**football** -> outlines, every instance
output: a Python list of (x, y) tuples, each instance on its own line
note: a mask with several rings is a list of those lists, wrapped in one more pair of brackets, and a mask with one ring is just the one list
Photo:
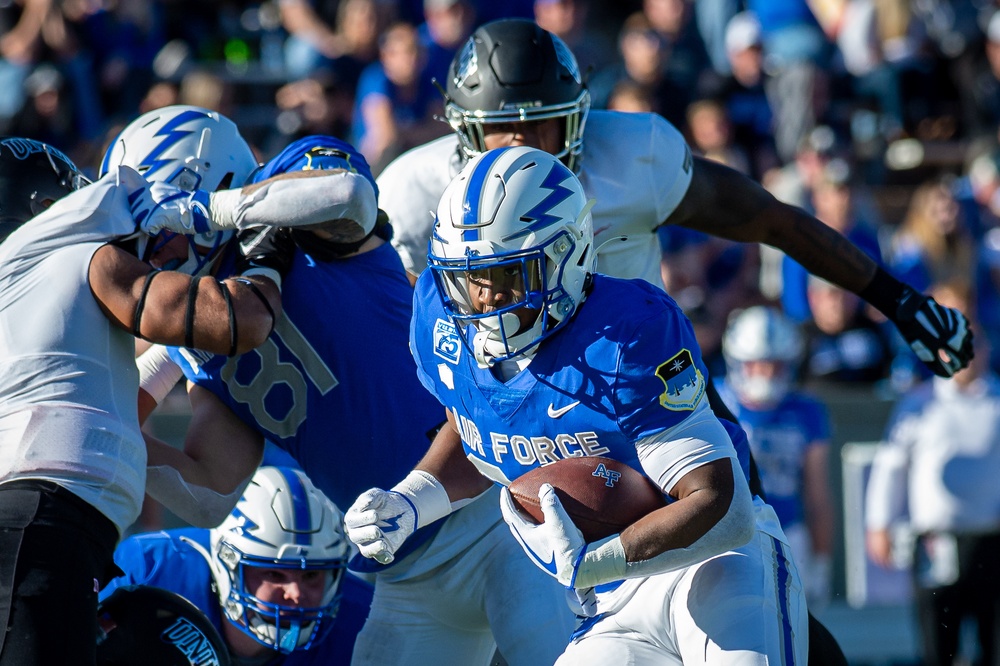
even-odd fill
[(508, 486), (514, 505), (525, 515), (537, 523), (544, 522), (538, 498), (538, 488), (545, 483), (551, 484), (565, 509), (588, 543), (599, 540), (617, 533), (649, 513), (666, 505), (662, 492), (643, 474), (626, 464), (606, 457), (590, 456), (564, 459), (532, 470), (517, 478)]

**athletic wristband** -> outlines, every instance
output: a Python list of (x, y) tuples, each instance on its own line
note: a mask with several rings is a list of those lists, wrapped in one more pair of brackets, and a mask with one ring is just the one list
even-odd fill
[(620, 535), (616, 534), (597, 542), (589, 544), (581, 553), (570, 587), (577, 589), (593, 587), (605, 583), (625, 579), (627, 568), (626, 555), (621, 540)]
[(858, 295), (893, 321), (896, 320), (898, 306), (904, 295), (911, 288), (898, 280), (882, 268), (878, 267), (871, 281)]
[(150, 395), (158, 405), (183, 376), (182, 368), (170, 359), (167, 348), (162, 345), (154, 344), (136, 359), (140, 380), (140, 387)]
[(412, 503), (416, 514), (415, 525), (414, 529), (425, 526), (452, 513), (451, 503), (446, 490), (439, 480), (427, 472), (420, 470), (413, 470), (403, 480), (393, 487), (391, 491), (401, 494)]
[(240, 275), (243, 277), (258, 276), (266, 278), (272, 281), (280, 291), (282, 286), (282, 279), (280, 274), (276, 269), (259, 266), (253, 266), (244, 271)]

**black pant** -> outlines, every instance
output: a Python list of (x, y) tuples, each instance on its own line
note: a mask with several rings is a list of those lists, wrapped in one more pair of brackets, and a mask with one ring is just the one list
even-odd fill
[(94, 665), (97, 630), (97, 584), (103, 584), (113, 572), (113, 552), (118, 539), (117, 529), (107, 517), (72, 493), (48, 481), (19, 480), (0, 485), (0, 629), (7, 628), (0, 635), (0, 666)]
[[(953, 584), (940, 587), (922, 587), (919, 581), (915, 581), (916, 601), (924, 659), (926, 666), (951, 666), (959, 645), (961, 621), (966, 617), (975, 619), (983, 666), (1000, 665), (1000, 561), (1000, 534), (957, 536), (958, 578)], [(928, 536), (922, 535), (916, 539), (914, 563), (926, 559), (923, 554)]]

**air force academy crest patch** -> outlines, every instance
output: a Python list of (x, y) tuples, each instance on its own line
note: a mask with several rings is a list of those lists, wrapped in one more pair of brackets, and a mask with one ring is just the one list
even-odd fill
[(450, 322), (439, 318), (435, 323), (433, 333), (433, 348), (434, 354), (452, 364), (457, 365), (461, 356), (462, 344), (456, 329), (454, 325)]
[(660, 397), (660, 403), (664, 408), (674, 411), (680, 411), (693, 410), (705, 393), (706, 385), (704, 377), (694, 362), (690, 351), (685, 348), (670, 359), (657, 367), (656, 374), (665, 384), (666, 390)]

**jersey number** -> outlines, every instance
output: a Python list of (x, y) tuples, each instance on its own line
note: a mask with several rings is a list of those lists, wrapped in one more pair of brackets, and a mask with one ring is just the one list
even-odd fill
[[(259, 357), (260, 369), (248, 383), (244, 384), (237, 380), (237, 367), (240, 357), (228, 359), (222, 369), (221, 377), (226, 384), (233, 399), (246, 405), (260, 427), (282, 438), (292, 437), (306, 418), (306, 411), (308, 390), (307, 376), (323, 396), (337, 386), (339, 382), (318, 352), (287, 317), (281, 315), (272, 334), (263, 344), (251, 352)], [(287, 386), (291, 396), (290, 404), (284, 415), (274, 415), (267, 410), (267, 396), (280, 384)], [(278, 345), (274, 339), (279, 339), (298, 362), (302, 369), (292, 363), (280, 360)]]

